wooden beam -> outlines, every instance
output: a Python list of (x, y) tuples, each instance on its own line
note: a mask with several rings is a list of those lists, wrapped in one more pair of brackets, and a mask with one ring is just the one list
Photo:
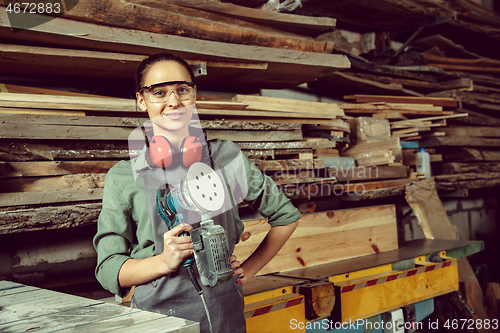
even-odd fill
[(69, 189), (78, 189), (85, 188), (89, 189), (96, 188), (104, 188), (104, 183), (105, 173), (96, 173), (92, 174), (76, 174), (51, 177), (43, 177), (33, 178), (33, 177), (17, 179), (6, 179), (2, 180), (3, 187), (0, 189), (0, 193), (29, 192), (57, 191)]
[(500, 163), (498, 162), (469, 163), (461, 163), (456, 162), (456, 163), (442, 163), (443, 174), (448, 174), (471, 173), (485, 173), (500, 172)]
[(331, 176), (336, 177), (338, 182), (351, 181), (363, 181), (375, 179), (383, 179), (408, 178), (407, 166), (385, 166), (371, 167), (359, 166), (361, 167), (347, 168), (328, 168), (328, 174)]
[[(397, 236), (395, 210), (393, 205), (341, 210), (321, 213), (305, 214), (299, 221), (299, 225), (289, 240), (273, 260), (260, 271), (258, 275), (308, 267), (354, 257), (397, 249)], [(242, 236), (242, 241), (236, 245), (235, 255), (244, 260), (256, 249), (270, 228), (266, 220), (256, 220), (254, 221), (244, 221), (245, 231)], [(325, 249), (332, 249), (332, 251), (325, 251)]]
[(262, 171), (277, 171), (284, 170), (288, 171), (293, 170), (308, 170), (320, 168), (324, 168), (324, 161), (316, 159), (289, 159), (287, 160), (253, 160), (254, 164)]
[(119, 161), (60, 161), (54, 162), (42, 161), (40, 162), (0, 162), (0, 178), (25, 177), (51, 176), (58, 175), (65, 175), (83, 173), (105, 173), (114, 165)]
[(31, 209), (26, 209), (0, 212), (0, 234), (10, 234), (31, 231), (48, 230), (91, 225), (97, 223), (98, 217), (102, 207), (102, 203), (93, 203), (89, 204), (80, 204), (57, 206), (53, 206)]
[(493, 139), (474, 137), (446, 137), (432, 137), (424, 140), (419, 143), (419, 146), (422, 148), (432, 147), (453, 146), (464, 146), (487, 147), (500, 147), (500, 139)]
[(304, 141), (296, 142), (265, 142), (261, 143), (253, 142), (241, 142), (235, 144), (241, 149), (285, 149), (306, 148), (329, 147), (335, 148), (337, 143), (327, 140), (322, 140), (320, 141), (314, 141), (308, 142)]
[[(200, 9), (212, 12), (216, 12), (228, 16), (255, 23), (298, 34), (310, 36), (315, 36), (323, 32), (331, 30), (335, 27), (336, 20), (329, 17), (316, 17), (293, 14), (281, 13), (270, 11), (264, 11), (247, 5), (241, 6), (229, 3), (215, 2), (210, 2), (195, 0), (175, 0), (173, 3), (183, 6)], [(146, 2), (144, 3), (152, 2), (149, 0), (141, 0), (137, 3)], [(154, 2), (157, 6), (160, 1), (155, 0)], [(134, 0), (136, 3), (138, 0)]]
[(29, 205), (42, 205), (58, 203), (75, 202), (85, 202), (102, 200), (103, 189), (96, 188), (94, 189), (71, 189), (55, 191), (31, 192), (4, 193), (0, 193), (0, 207), (7, 207)]
[(95, 126), (74, 126), (28, 124), (0, 124), (0, 139), (7, 139), (11, 138), (20, 139), (37, 139), (76, 140), (128, 140), (132, 130), (129, 128), (109, 127)]
[(207, 140), (211, 140), (217, 138), (224, 140), (230, 140), (236, 142), (246, 141), (255, 142), (282, 141), (295, 141), (293, 140), (301, 141), (303, 137), (302, 136), (302, 130), (286, 131), (252, 131), (246, 130), (242, 131), (220, 130), (206, 130)]
[(368, 95), (348, 95), (343, 97), (345, 99), (352, 100), (363, 103), (376, 102), (399, 103), (422, 104), (430, 104), (436, 106), (457, 107), (457, 102), (454, 98), (420, 97), (398, 96), (390, 96)]

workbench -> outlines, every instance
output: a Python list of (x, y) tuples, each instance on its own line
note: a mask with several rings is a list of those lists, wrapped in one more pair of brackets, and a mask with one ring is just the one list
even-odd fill
[(136, 333), (154, 332), (199, 333), (199, 323), (183, 319), (108, 303), (99, 300), (95, 300), (24, 285), (8, 281), (0, 281), (0, 332), (59, 332), (63, 333), (68, 332), (76, 333), (81, 332), (104, 332)]

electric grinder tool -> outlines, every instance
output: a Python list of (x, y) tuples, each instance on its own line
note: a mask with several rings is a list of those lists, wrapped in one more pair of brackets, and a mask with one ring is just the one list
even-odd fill
[[(190, 236), (194, 252), (194, 257), (202, 285), (213, 287), (232, 279), (232, 273), (229, 250), (223, 226), (213, 224), (212, 214), (220, 209), (224, 202), (224, 186), (220, 178), (214, 170), (204, 163), (197, 162), (190, 167), (178, 186), (171, 191), (164, 189), (158, 189), (156, 201), (158, 212), (167, 225), (169, 230), (184, 222), (184, 214), (188, 211), (194, 211), (201, 215), (200, 227), (191, 231)], [(193, 262), (192, 258), (185, 261), (182, 266), (187, 268), (193, 281), (191, 266)]]

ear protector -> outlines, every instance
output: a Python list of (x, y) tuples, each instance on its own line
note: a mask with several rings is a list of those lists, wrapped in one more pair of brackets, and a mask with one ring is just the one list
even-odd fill
[[(172, 166), (174, 159), (174, 148), (166, 137), (157, 135), (153, 136), (149, 144), (149, 153), (151, 161), (154, 165), (164, 168)], [(179, 154), (181, 161), (183, 167), (188, 168), (193, 164), (201, 161), (202, 155), (202, 145), (198, 138), (190, 135), (183, 140)]]

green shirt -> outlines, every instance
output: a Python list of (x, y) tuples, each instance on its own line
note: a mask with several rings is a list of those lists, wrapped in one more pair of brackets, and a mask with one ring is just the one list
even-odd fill
[[(142, 259), (155, 255), (155, 248), (152, 225), (145, 200), (144, 189), (136, 184), (131, 161), (120, 161), (110, 169), (105, 179), (102, 208), (98, 221), (98, 229), (94, 239), (94, 246), (98, 255), (98, 260), (96, 270), (96, 277), (104, 288), (117, 295), (124, 296), (128, 293), (129, 289), (120, 287), (118, 281), (118, 273), (123, 263), (129, 258)], [(245, 189), (246, 195), (243, 200), (267, 219), (271, 226), (285, 225), (297, 221), (302, 215), (286, 196), (280, 191), (272, 179), (261, 172), (239, 149), (233, 142), (217, 139), (209, 141), (223, 153), (214, 158), (218, 165), (226, 168), (224, 175), (229, 183), (237, 178), (246, 177), (246, 182), (249, 186)], [(228, 172), (227, 166), (232, 169), (231, 161), (225, 161), (224, 156), (238, 156), (239, 162), (235, 172)], [(233, 203), (233, 210), (235, 214), (239, 235), (243, 232), (244, 226), (239, 216), (237, 203)], [(135, 169), (137, 164), (142, 166), (145, 150), (141, 154), (133, 164)], [(234, 244), (230, 244), (230, 249), (234, 248)]]

